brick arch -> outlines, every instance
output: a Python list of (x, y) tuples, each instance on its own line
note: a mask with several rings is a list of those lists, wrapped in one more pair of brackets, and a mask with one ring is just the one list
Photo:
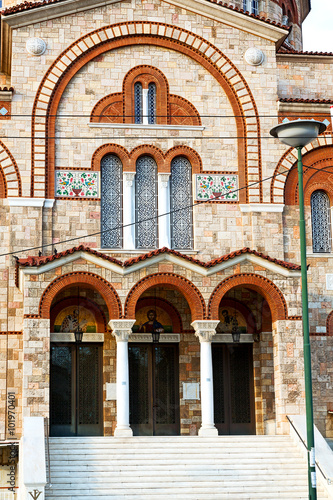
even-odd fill
[(96, 274), (84, 272), (73, 272), (59, 277), (52, 281), (44, 291), (40, 300), (39, 307), (39, 318), (50, 318), (50, 314), (52, 302), (56, 295), (65, 288), (75, 285), (82, 285), (91, 288), (93, 288), (98, 291), (105, 301), (108, 308), (110, 319), (118, 319), (122, 317), (122, 311), (120, 299), (117, 293), (111, 284)]
[(171, 170), (171, 164), (173, 159), (178, 156), (183, 156), (187, 158), (190, 162), (192, 167), (192, 173), (198, 173), (202, 172), (202, 161), (200, 155), (196, 151), (191, 148), (187, 146), (175, 146), (167, 151), (165, 158), (166, 167), (168, 172), (172, 171)]
[[(289, 148), (280, 159), (275, 169), (271, 184), (271, 203), (276, 203), (297, 204), (297, 191), (298, 187), (297, 170), (297, 149), (293, 148)], [(331, 161), (329, 157), (333, 158), (333, 146), (331, 145), (333, 138), (332, 132), (326, 132), (320, 135), (320, 138), (307, 145), (302, 149), (304, 173), (304, 190), (306, 193), (306, 185), (308, 178), (316, 172), (310, 169), (306, 169), (306, 165), (315, 166), (321, 169), (320, 165), (324, 165)], [(333, 165), (332, 161), (329, 165)]]
[(105, 144), (96, 149), (92, 156), (91, 169), (98, 171), (100, 170), (100, 164), (103, 157), (108, 154), (114, 154), (119, 157), (122, 163), (124, 171), (130, 171), (135, 170), (135, 163), (132, 169), (132, 163), (128, 151), (123, 147), (117, 144)]
[(156, 123), (161, 124), (167, 124), (170, 113), (169, 92), (169, 87), (168, 82), (164, 74), (158, 69), (149, 65), (142, 65), (132, 68), (125, 76), (123, 82), (123, 106), (125, 123), (133, 123), (135, 114), (134, 101), (134, 84), (138, 82), (142, 83), (142, 88), (148, 88), (148, 83), (154, 83), (156, 86)]
[(22, 197), (22, 187), (20, 174), (15, 160), (13, 156), (10, 152), (8, 148), (0, 140), (0, 198), (15, 197)]
[[(245, 165), (239, 172), (240, 188), (248, 185), (248, 165), (251, 164), (251, 178), (254, 184), (262, 179), (261, 140), (260, 124), (257, 106), (246, 80), (232, 61), (214, 45), (198, 35), (182, 28), (153, 21), (130, 21), (102, 27), (80, 38), (70, 45), (54, 62), (44, 76), (37, 91), (33, 107), (32, 118), (32, 160), (31, 197), (54, 197), (55, 142), (54, 137), (56, 116), (60, 100), (69, 82), (80, 69), (100, 54), (131, 45), (146, 45), (157, 46), (177, 51), (195, 60), (210, 72), (223, 89), (232, 107), (237, 130), (238, 142), (238, 165)], [(254, 185), (240, 191), (240, 202), (258, 202), (258, 186)], [(262, 187), (259, 183), (259, 201), (262, 201)], [(38, 176), (34, 174), (38, 168)], [(250, 140), (251, 148), (247, 147)], [(36, 118), (38, 114), (38, 128)]]
[(192, 321), (197, 320), (205, 319), (205, 308), (206, 310), (205, 302), (200, 292), (195, 285), (184, 277), (171, 273), (157, 273), (146, 276), (136, 283), (128, 293), (125, 303), (124, 314), (125, 318), (131, 318), (135, 317), (135, 313), (136, 305), (142, 294), (150, 288), (162, 285), (166, 285), (176, 289), (184, 296), (188, 303), (191, 311)]
[(209, 300), (208, 311), (208, 315), (210, 319), (218, 319), (218, 313), (220, 302), (226, 293), (233, 288), (242, 286), (256, 291), (263, 296), (269, 305), (272, 315), (272, 321), (283, 320), (288, 318), (287, 305), (284, 297), (282, 293), (272, 281), (260, 275), (249, 273), (244, 273), (231, 276), (222, 281), (213, 291)]
[[(328, 316), (326, 321), (326, 336), (333, 336), (333, 311), (331, 311)], [(325, 335), (321, 333), (320, 335)]]
[(151, 156), (155, 160), (157, 167), (158, 172), (165, 172), (165, 157), (163, 153), (160, 149), (152, 145), (146, 144), (144, 145), (140, 145), (131, 150), (130, 157), (133, 167), (132, 171), (136, 171), (136, 163), (140, 156)]

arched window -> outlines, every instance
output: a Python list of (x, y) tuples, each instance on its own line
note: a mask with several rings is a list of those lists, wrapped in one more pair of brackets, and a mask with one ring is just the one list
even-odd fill
[(147, 100), (147, 104), (148, 124), (152, 124), (156, 123), (156, 87), (155, 83), (149, 83), (148, 88)]
[(258, 15), (259, 11), (258, 4), (258, 0), (243, 0), (243, 10), (248, 12), (251, 14), (253, 14)]
[(134, 99), (135, 119), (135, 123), (138, 124), (142, 123), (143, 115), (143, 92), (142, 85), (140, 82), (136, 82), (134, 86)]
[(171, 247), (174, 249), (190, 249), (193, 247), (192, 212), (192, 169), (189, 160), (184, 157), (180, 156), (173, 159), (171, 165), (170, 197), (171, 219)]
[(311, 199), (312, 234), (313, 250), (314, 253), (327, 253), (331, 252), (331, 228), (330, 205), (330, 201), (328, 195), (322, 189), (312, 192)]
[(102, 248), (122, 248), (122, 164), (120, 160), (116, 155), (108, 154), (102, 158), (101, 165), (101, 228), (102, 232), (101, 237), (101, 244)]
[(149, 156), (142, 156), (137, 160), (135, 185), (136, 191), (136, 201), (135, 206), (136, 220), (136, 248), (141, 249), (158, 248), (157, 225), (157, 166), (155, 160)]

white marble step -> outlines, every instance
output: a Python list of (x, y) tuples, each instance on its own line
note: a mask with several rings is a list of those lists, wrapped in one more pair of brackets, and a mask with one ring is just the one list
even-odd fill
[[(50, 438), (51, 474), (52, 487), (46, 490), (46, 500), (143, 500), (171, 500), (175, 499), (208, 500), (222, 499), (235, 500), (273, 500), (290, 499), (307, 500), (307, 470), (305, 461), (289, 436), (221, 436), (214, 438), (185, 437), (144, 437), (122, 438), (103, 437), (79, 438)], [(317, 500), (327, 498), (321, 491)]]

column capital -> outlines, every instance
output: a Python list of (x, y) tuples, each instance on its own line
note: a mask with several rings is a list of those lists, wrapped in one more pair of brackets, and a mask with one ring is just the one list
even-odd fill
[(134, 324), (136, 320), (134, 319), (127, 319), (123, 320), (119, 319), (121, 320), (111, 320), (109, 321), (109, 325), (112, 330), (112, 335), (116, 338), (116, 342), (128, 342), (130, 336), (132, 332), (132, 327)]
[(127, 172), (123, 172), (123, 177), (125, 184), (126, 182), (127, 187), (132, 187), (134, 179), (135, 179), (136, 172), (129, 172), (125, 171)]
[(195, 336), (197, 336), (198, 337), (200, 342), (210, 342), (212, 341), (212, 337), (216, 334), (216, 328), (219, 322), (220, 321), (214, 320), (197, 320), (191, 323), (191, 325), (195, 331)]

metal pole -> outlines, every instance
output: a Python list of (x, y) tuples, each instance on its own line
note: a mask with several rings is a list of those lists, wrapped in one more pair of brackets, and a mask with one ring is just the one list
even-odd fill
[(299, 219), (300, 235), (301, 265), (302, 289), (302, 311), (303, 327), (304, 349), (304, 363), (305, 385), (306, 414), (308, 469), (309, 500), (317, 500), (315, 461), (314, 427), (313, 414), (312, 387), (311, 362), (311, 353), (309, 333), (308, 293), (307, 280), (306, 240), (304, 209), (303, 176), (303, 169), (301, 147), (298, 147), (298, 170), (299, 192), (299, 199), (300, 221)]

